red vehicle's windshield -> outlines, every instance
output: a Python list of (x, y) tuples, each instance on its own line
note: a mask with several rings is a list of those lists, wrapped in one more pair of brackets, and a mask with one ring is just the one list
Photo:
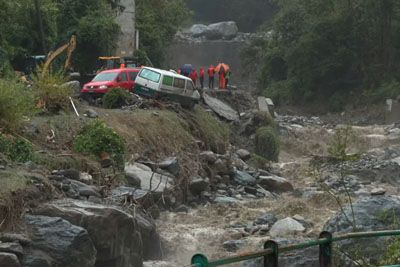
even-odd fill
[(100, 73), (97, 75), (95, 77), (92, 81), (95, 82), (112, 81), (118, 76), (119, 72), (107, 72), (105, 73)]

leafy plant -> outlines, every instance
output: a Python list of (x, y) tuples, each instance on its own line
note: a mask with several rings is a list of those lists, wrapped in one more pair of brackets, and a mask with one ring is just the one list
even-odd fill
[(254, 119), (254, 124), (258, 127), (264, 127), (268, 126), (274, 128), (276, 127), (276, 122), (275, 122), (273, 117), (267, 112), (259, 111), (257, 111), (254, 116), (253, 121)]
[(337, 160), (342, 161), (355, 160), (359, 158), (359, 155), (355, 154), (356, 155), (350, 155), (349, 152), (349, 145), (356, 141), (356, 136), (351, 126), (346, 126), (346, 127), (338, 129), (335, 133), (333, 138), (328, 148), (328, 153)]
[(113, 88), (103, 96), (103, 107), (111, 109), (114, 108), (119, 108), (123, 106), (128, 104), (129, 100), (131, 97), (129, 93), (126, 89), (120, 88)]
[(20, 124), (23, 120), (25, 116), (33, 115), (34, 109), (34, 100), (33, 95), (30, 89), (26, 88), (23, 84), (18, 82), (14, 80), (8, 80), (0, 79), (0, 127), (14, 128)]
[(60, 86), (68, 81), (62, 72), (53, 72), (45, 73), (39, 72), (33, 77), (34, 83), (34, 92), (38, 102), (37, 104), (39, 108), (41, 108), (49, 112), (55, 113), (61, 110), (68, 110), (70, 103), (69, 97), (73, 94), (71, 87)]
[(0, 134), (0, 153), (1, 153), (7, 156), (10, 160), (20, 162), (25, 162), (29, 161), (33, 159), (33, 148), (31, 143), (26, 140), (22, 138), (6, 137), (5, 136)]
[(124, 160), (125, 147), (125, 143), (124, 139), (117, 134), (114, 130), (110, 128), (103, 122), (99, 120), (95, 120), (94, 122), (90, 123), (83, 127), (82, 131), (79, 133), (74, 142), (74, 148), (77, 152), (86, 153), (92, 155), (97, 158), (100, 158), (101, 153), (105, 152), (109, 154), (119, 166), (123, 166)]
[(273, 128), (269, 127), (261, 127), (256, 131), (255, 144), (255, 153), (259, 156), (261, 156), (269, 160), (274, 161), (278, 161), (279, 155), (280, 146), (279, 144), (279, 140)]

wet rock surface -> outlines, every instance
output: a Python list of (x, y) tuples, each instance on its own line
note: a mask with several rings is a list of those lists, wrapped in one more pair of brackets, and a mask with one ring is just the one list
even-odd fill
[(29, 236), (32, 241), (31, 245), (27, 248), (26, 255), (23, 260), (24, 266), (32, 267), (63, 266), (68, 267), (81, 266), (93, 267), (96, 260), (97, 251), (87, 231), (80, 227), (73, 225), (67, 221), (58, 217), (37, 216), (25, 215), (25, 221), (28, 227)]

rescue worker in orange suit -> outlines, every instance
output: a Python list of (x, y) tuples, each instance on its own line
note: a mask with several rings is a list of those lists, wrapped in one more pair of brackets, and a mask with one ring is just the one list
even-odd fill
[(197, 83), (198, 75), (196, 70), (193, 70), (190, 74), (189, 76), (191, 80), (192, 79), (193, 82), (195, 87), (197, 86)]
[(219, 89), (225, 89), (225, 70), (223, 66), (222, 66), (219, 71)]
[(205, 88), (204, 87), (204, 81), (205, 71), (203, 67), (201, 67), (200, 70), (199, 77), (201, 89)]
[(212, 65), (211, 64), (208, 70), (209, 83), (209, 87), (210, 89), (214, 89), (214, 83), (215, 67)]

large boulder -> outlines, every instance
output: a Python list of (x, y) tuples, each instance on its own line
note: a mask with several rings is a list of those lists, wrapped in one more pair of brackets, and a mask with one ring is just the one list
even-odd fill
[(89, 234), (98, 252), (96, 266), (100, 267), (138, 267), (142, 266), (143, 256), (143, 249), (140, 231), (134, 217), (116, 207), (97, 204), (81, 201), (68, 200), (50, 202), (35, 211), (36, 214), (63, 218), (71, 223), (85, 228)]
[(272, 227), (270, 231), (270, 236), (273, 237), (281, 237), (292, 236), (301, 233), (305, 231), (305, 227), (300, 223), (292, 218), (288, 217), (287, 218), (277, 221)]
[(0, 252), (0, 266), (9, 267), (21, 267), (21, 265), (16, 255), (12, 253)]
[(93, 267), (96, 261), (96, 250), (92, 241), (87, 231), (81, 227), (76, 226), (61, 218), (57, 217), (38, 216), (26, 215), (25, 220), (29, 236), (32, 242), (25, 252), (24, 263), (23, 265), (27, 267), (49, 267), (53, 266), (74, 267), (78, 266), (85, 267)]
[(202, 24), (194, 24), (189, 30), (190, 33), (193, 37), (198, 38), (196, 37), (201, 37), (205, 35), (208, 29), (208, 27), (206, 25)]
[(206, 33), (206, 38), (210, 40), (215, 40), (219, 39), (230, 40), (236, 37), (238, 33), (238, 28), (235, 22), (233, 21), (229, 21), (225, 22), (221, 22), (208, 25)]
[(153, 172), (151, 168), (143, 164), (137, 163), (132, 164), (127, 164), (125, 167), (125, 171), (126, 175), (136, 179), (140, 180), (142, 190), (149, 191), (156, 193), (162, 193), (172, 187), (172, 182), (173, 178), (168, 176)]
[[(372, 196), (364, 198), (353, 204), (353, 207), (349, 206), (344, 208), (344, 213), (339, 212), (330, 219), (324, 226), (324, 230), (331, 232), (335, 235), (340, 234), (358, 231), (368, 231), (387, 230), (396, 228), (397, 224), (397, 218), (400, 218), (400, 198), (396, 197), (382, 196)], [(352, 240), (348, 240), (337, 243), (341, 249), (350, 253), (356, 253), (361, 257), (370, 259), (375, 264), (387, 249), (388, 241), (392, 238), (388, 237), (381, 237), (379, 238), (371, 238)], [(343, 262), (347, 267), (352, 265), (346, 265), (348, 262)], [(353, 221), (353, 211), (354, 213), (354, 218), (355, 224)]]
[(270, 175), (272, 176), (260, 176), (258, 180), (258, 184), (266, 190), (279, 193), (292, 191), (294, 190), (293, 186), (287, 179), (274, 175)]
[(246, 172), (242, 171), (236, 171), (235, 176), (234, 174), (234, 179), (238, 184), (243, 185), (255, 185), (256, 183), (256, 178), (253, 177), (253, 176)]

